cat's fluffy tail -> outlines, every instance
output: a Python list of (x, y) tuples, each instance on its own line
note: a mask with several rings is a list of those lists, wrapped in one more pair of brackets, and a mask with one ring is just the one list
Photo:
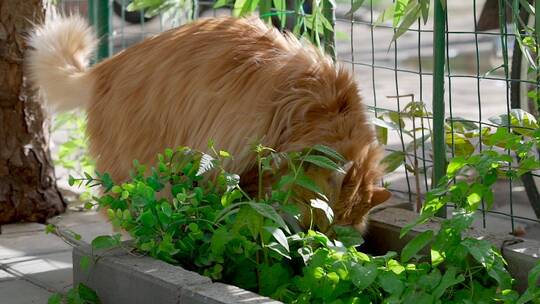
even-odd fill
[(87, 69), (89, 58), (97, 44), (97, 39), (85, 20), (78, 16), (63, 17), (53, 11), (43, 25), (37, 26), (27, 41), (31, 47), (27, 55), (29, 77), (31, 81), (45, 93), (48, 107), (53, 111), (66, 111), (85, 106), (89, 102), (94, 82)]

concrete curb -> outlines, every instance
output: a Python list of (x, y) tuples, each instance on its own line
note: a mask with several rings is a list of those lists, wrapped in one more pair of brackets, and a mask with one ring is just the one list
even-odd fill
[[(192, 303), (197, 304), (250, 303), (282, 303), (233, 286), (219, 283), (212, 283), (209, 278), (173, 265), (148, 257), (136, 257), (122, 249), (115, 249), (104, 254), (100, 252), (85, 272), (80, 266), (81, 257), (91, 255), (90, 247), (85, 244), (73, 248), (73, 275), (74, 285), (82, 282), (96, 291), (104, 304), (112, 303), (147, 304), (152, 303), (161, 304)], [(402, 239), (398, 238), (401, 228), (415, 219), (417, 215), (411, 211), (395, 208), (388, 208), (375, 211), (371, 216), (369, 230), (366, 239), (367, 249), (375, 254), (391, 251), (399, 252), (408, 241), (427, 229), (437, 231), (440, 227), (438, 221), (431, 221), (414, 229)], [(520, 239), (509, 235), (499, 235), (473, 228), (467, 233), (472, 236), (487, 239), (500, 248), (509, 265), (509, 270), (517, 280), (516, 288), (521, 291), (526, 290), (528, 272), (540, 258), (540, 242)]]
[[(375, 211), (370, 217), (370, 222), (367, 235), (365, 236), (370, 252), (379, 253), (383, 254), (388, 251), (393, 251), (400, 252), (404, 245), (418, 234), (427, 230), (439, 231), (441, 225), (436, 221), (430, 221), (414, 229), (402, 239), (399, 238), (400, 230), (407, 224), (411, 222), (417, 217), (416, 213), (408, 210), (393, 208), (388, 208)], [(471, 228), (467, 233), (470, 237), (481, 238), (490, 241), (498, 248), (508, 263), (508, 270), (516, 280), (515, 288), (522, 293), (527, 287), (527, 278), (529, 270), (533, 268), (540, 259), (540, 241), (526, 240), (507, 234), (494, 234), (481, 229)]]
[(74, 284), (83, 283), (95, 290), (103, 304), (154, 304), (210, 304), (257, 303), (274, 304), (282, 303), (236, 287), (219, 283), (212, 283), (210, 279), (193, 272), (166, 263), (149, 257), (138, 257), (131, 255), (124, 250), (118, 249), (105, 254), (101, 253), (98, 258), (91, 262), (85, 272), (80, 266), (81, 257), (91, 255), (90, 247), (86, 245), (73, 248), (73, 276)]

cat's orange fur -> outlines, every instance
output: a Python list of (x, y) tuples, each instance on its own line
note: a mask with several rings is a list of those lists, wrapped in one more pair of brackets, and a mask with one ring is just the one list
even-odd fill
[[(88, 133), (91, 154), (97, 159), (97, 170), (110, 173), (115, 181), (126, 180), (134, 158), (151, 165), (157, 154), (170, 147), (187, 146), (206, 151), (208, 139), (213, 139), (217, 147), (230, 152), (236, 159), (226, 164), (226, 169), (240, 174), (246, 188), (253, 182), (254, 156), (249, 145), (256, 141), (280, 151), (296, 151), (318, 144), (330, 145), (353, 164), (345, 177), (337, 180), (329, 170), (307, 167), (306, 171), (329, 195), (338, 225), (360, 225), (371, 208), (389, 198), (389, 192), (376, 186), (383, 172), (379, 163), (382, 153), (372, 129), (365, 116), (357, 86), (349, 72), (335, 65), (330, 58), (308, 43), (302, 43), (291, 35), (284, 35), (255, 18), (242, 19), (228, 18), (203, 19), (156, 36), (130, 48), (90, 68), (86, 68), (84, 62), (92, 46), (91, 33), (69, 25), (82, 22), (76, 17), (56, 19), (38, 30), (29, 41), (35, 49), (29, 55), (31, 76), (48, 96), (63, 92), (72, 92), (49, 102), (62, 109), (78, 104), (86, 106), (88, 117)], [(305, 202), (314, 197), (312, 192), (299, 190), (299, 201)], [(47, 80), (49, 75), (56, 75), (53, 82)], [(75, 88), (79, 90), (79, 95), (72, 93)]]

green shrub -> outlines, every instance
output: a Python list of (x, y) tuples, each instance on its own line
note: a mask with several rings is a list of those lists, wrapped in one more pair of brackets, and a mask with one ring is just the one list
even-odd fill
[[(373, 256), (358, 251), (356, 246), (362, 243), (361, 237), (351, 228), (335, 226), (331, 237), (311, 229), (304, 232), (294, 228), (299, 216), (298, 208), (291, 201), (293, 185), (303, 186), (318, 192), (316, 185), (305, 181), (301, 164), (315, 153), (324, 160), (321, 164), (337, 169), (342, 158), (325, 146), (319, 146), (301, 153), (281, 154), (259, 146), (256, 150), (261, 175), (275, 172), (279, 163), (288, 162), (289, 173), (281, 177), (270, 192), (260, 189), (257, 197), (251, 197), (240, 188), (238, 176), (225, 171), (220, 163), (232, 157), (226, 152), (213, 150), (213, 156), (186, 148), (168, 150), (158, 157), (157, 165), (149, 170), (136, 162), (129, 182), (116, 186), (107, 174), (70, 180), (71, 184), (82, 183), (90, 186), (101, 185), (106, 193), (96, 199), (96, 203), (107, 210), (113, 225), (128, 231), (133, 238), (136, 249), (142, 253), (200, 273), (215, 280), (235, 285), (289, 303), (450, 303), (527, 303), (539, 303), (540, 289), (536, 284), (540, 271), (540, 264), (531, 271), (529, 290), (521, 296), (512, 289), (513, 280), (505, 268), (505, 261), (497, 250), (487, 241), (464, 236), (464, 232), (471, 226), (479, 197), (490, 201), (490, 184), (501, 171), (508, 157), (489, 150), (468, 158), (455, 158), (449, 166), (446, 183), (429, 193), (422, 213), (417, 222), (404, 229), (404, 234), (414, 225), (424, 222), (450, 201), (456, 204), (456, 210), (451, 218), (441, 221), (441, 230), (421, 233), (404, 247), (400, 256), (392, 251), (383, 256)], [(120, 245), (120, 236), (100, 236), (91, 243), (95, 250)], [(477, 171), (479, 177), (470, 183), (458, 182), (450, 187), (450, 181), (465, 172), (466, 168)], [(510, 134), (501, 134), (490, 139), (496, 144), (501, 144), (502, 135), (509, 139)], [(331, 210), (318, 202), (318, 206), (331, 218)], [(424, 248), (430, 248), (431, 256), (423, 256)]]
[[(86, 127), (86, 115), (82, 112), (69, 112), (56, 115), (54, 118), (51, 133), (61, 133), (66, 131), (67, 135), (52, 155), (55, 166), (60, 167), (67, 171), (67, 174), (74, 175), (82, 175), (86, 172), (94, 172), (95, 168), (95, 162), (90, 156), (88, 152), (88, 141), (85, 133)], [(80, 202), (86, 202), (92, 199), (92, 193), (90, 188), (85, 187), (79, 197)]]

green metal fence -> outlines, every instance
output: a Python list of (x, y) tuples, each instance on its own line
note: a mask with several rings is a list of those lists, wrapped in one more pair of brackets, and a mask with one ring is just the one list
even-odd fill
[[(446, 1), (447, 8), (438, 0), (434, 1), (433, 13), (426, 25), (419, 21), (396, 41), (392, 41), (395, 30), (391, 23), (376, 21), (384, 8), (392, 4), (391, 0), (366, 0), (363, 7), (351, 15), (345, 15), (355, 1), (337, 2), (335, 40), (338, 62), (347, 66), (356, 74), (365, 102), (371, 110), (370, 114), (376, 123), (390, 125), (394, 128), (378, 128), (379, 137), (386, 145), (389, 154), (397, 160), (396, 169), (385, 177), (385, 183), (400, 197), (411, 202), (411, 210), (420, 203), (423, 195), (445, 172), (447, 159), (471, 149), (478, 151), (484, 149), (481, 130), (498, 125), (490, 118), (505, 114), (510, 116), (512, 108), (518, 107), (527, 91), (538, 87), (536, 79), (529, 79), (525, 71), (528, 67), (517, 60), (514, 29), (507, 22), (507, 12), (513, 0), (492, 0)], [(71, 3), (84, 14), (86, 9), (91, 21), (96, 25), (101, 38), (99, 57), (103, 58), (160, 31), (187, 22), (185, 14), (160, 15), (150, 20), (141, 17), (138, 24), (127, 24), (123, 1), (121, 13), (114, 13), (114, 2), (93, 0), (87, 1), (66, 1), (64, 5)], [(497, 181), (494, 209), (487, 211), (483, 205), (478, 214), (483, 226), (492, 231), (524, 233), (530, 237), (540, 238), (539, 199), (528, 197), (521, 179)], [(482, 15), (484, 7), (495, 2), (502, 8), (493, 15), (500, 21), (495, 28), (484, 29), (482, 24), (493, 19)], [(472, 147), (464, 143), (463, 136), (468, 132), (477, 132)], [(205, 16), (227, 13), (227, 11), (205, 10)], [(537, 177), (530, 176), (529, 184), (534, 184)], [(200, 1), (199, 7), (209, 3)]]
[[(487, 30), (480, 30), (480, 19), (484, 6), (493, 4), (493, 0), (461, 1), (446, 1), (448, 7), (442, 7), (441, 1), (434, 1), (432, 20), (425, 25), (419, 21), (393, 44), (390, 39), (395, 31), (391, 24), (377, 22), (378, 16), (391, 2), (369, 0), (365, 7), (350, 17), (342, 16), (338, 18), (338, 31), (348, 32), (349, 45), (340, 47), (338, 41), (339, 58), (353, 69), (364, 92), (365, 101), (373, 110), (373, 116), (381, 118), (381, 113), (394, 114), (394, 123), (401, 118), (407, 120), (404, 126), (399, 125), (393, 137), (388, 137), (388, 150), (402, 156), (404, 165), (385, 177), (391, 188), (412, 202), (442, 176), (446, 167), (446, 159), (461, 153), (460, 149), (474, 149), (480, 152), (484, 147), (481, 129), (497, 126), (493, 118), (503, 114), (510, 116), (512, 109), (519, 106), (515, 92), (526, 85), (528, 91), (537, 88), (536, 80), (527, 79), (526, 65), (519, 71), (514, 54), (519, 54), (519, 48), (515, 44), (515, 35), (506, 15), (513, 1), (496, 1), (501, 9), (495, 12), (496, 21), (502, 21), (500, 26)], [(483, 226), (492, 231), (525, 233), (531, 237), (539, 238), (538, 199), (528, 199), (522, 179), (506, 180), (497, 182), (494, 208), (487, 212), (484, 207), (479, 212)], [(414, 139), (406, 136), (405, 130), (420, 126), (432, 126), (432, 139), (415, 144)], [(412, 122), (404, 110), (414, 94), (414, 100), (425, 103), (428, 111), (417, 116)], [(466, 127), (479, 131), (474, 147), (465, 147), (455, 130)], [(414, 174), (414, 163), (418, 164), (419, 174)], [(426, 135), (422, 129), (416, 140)], [(531, 176), (533, 186), (537, 177)], [(412, 145), (419, 149), (406, 149)]]
[[(96, 60), (101, 60), (147, 38), (166, 30), (179, 26), (187, 22), (189, 17), (186, 12), (178, 10), (171, 10), (148, 18), (143, 11), (132, 12), (127, 9), (128, 4), (132, 1), (124, 0), (59, 0), (59, 7), (64, 13), (71, 14), (75, 13), (88, 17), (88, 22), (95, 27), (100, 43), (96, 56)], [(199, 3), (206, 3), (203, 0)]]

